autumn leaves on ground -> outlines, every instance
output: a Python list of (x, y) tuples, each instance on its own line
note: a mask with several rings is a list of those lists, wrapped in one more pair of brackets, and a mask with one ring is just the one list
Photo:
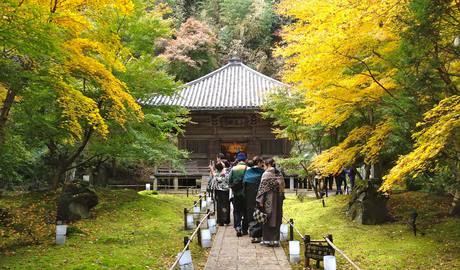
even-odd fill
[[(183, 245), (183, 237), (189, 234), (183, 230), (183, 208), (192, 206), (193, 198), (184, 196), (138, 194), (131, 190), (109, 190), (101, 189), (96, 192), (100, 197), (100, 203), (93, 212), (91, 218), (70, 224), (68, 231), (68, 237), (64, 246), (55, 246), (54, 241), (55, 227), (53, 217), (55, 213), (55, 195), (35, 194), (12, 195), (0, 199), (0, 204), (6, 206), (9, 213), (11, 224), (0, 224), (0, 247), (1, 251), (0, 260), (0, 269), (166, 269), (174, 260), (177, 253)], [(203, 266), (207, 253), (194, 243), (192, 246), (194, 262), (199, 266)]]
[[(149, 195), (144, 192), (140, 194), (130, 190), (111, 190), (101, 189), (97, 192), (101, 200), (89, 219), (70, 224), (68, 239), (64, 246), (54, 246), (54, 195), (36, 194), (28, 194), (9, 196), (0, 199), (0, 203), (7, 206), (11, 220), (10, 225), (0, 224), (1, 243), (0, 269), (167, 269), (182, 246), (183, 237), (190, 232), (183, 231), (183, 207), (192, 205), (193, 197), (188, 198), (184, 195)], [(293, 195), (289, 195), (285, 203), (285, 217), (292, 218), (302, 233), (311, 235), (312, 239), (319, 239), (326, 234), (333, 234), (336, 244), (364, 269), (456, 269), (460, 267), (460, 223), (458, 219), (449, 218), (446, 211), (448, 204), (445, 198), (420, 192), (404, 192), (393, 196), (389, 203), (390, 211), (395, 221), (382, 225), (371, 226), (354, 224), (344, 215), (349, 196), (340, 196), (327, 198), (325, 209), (319, 200), (305, 198), (302, 202)], [(198, 269), (202, 269), (206, 261), (207, 251), (199, 247), (195, 242), (192, 246), (193, 259)], [(408, 224), (410, 213), (414, 208), (419, 212), (418, 223), (419, 233), (414, 237)], [(340, 269), (352, 269), (338, 254)], [(298, 264), (295, 269), (303, 269)]]

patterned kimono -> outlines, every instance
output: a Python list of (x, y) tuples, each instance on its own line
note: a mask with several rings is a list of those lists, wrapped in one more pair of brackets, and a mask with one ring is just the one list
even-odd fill
[(263, 206), (262, 211), (267, 214), (267, 222), (263, 226), (263, 241), (279, 241), (280, 233), (279, 229), (282, 222), (282, 211), (284, 196), (284, 187), (285, 185), (283, 176), (275, 171), (275, 168), (270, 168), (265, 171), (262, 177), (256, 200), (258, 204)]

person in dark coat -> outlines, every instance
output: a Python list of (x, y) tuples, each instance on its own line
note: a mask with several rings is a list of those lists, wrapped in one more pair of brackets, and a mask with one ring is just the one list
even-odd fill
[[(255, 156), (252, 160), (250, 168), (247, 169), (243, 179), (245, 196), (246, 204), (246, 213), (244, 218), (247, 219), (247, 225), (260, 226), (254, 222), (253, 215), (256, 205), (256, 198), (258, 191), (262, 175), (264, 172), (264, 161), (259, 156)], [(252, 243), (260, 242), (260, 239), (256, 239), (259, 237), (254, 237)]]
[(230, 208), (229, 191), (228, 174), (227, 172), (228, 168), (225, 168), (223, 162), (219, 162), (215, 164), (214, 169), (211, 169), (211, 177), (210, 186), (215, 195), (216, 200), (217, 222), (220, 226), (230, 223)]
[(248, 225), (247, 221), (244, 217), (246, 212), (246, 208), (243, 181), (244, 175), (247, 169), (246, 160), (246, 155), (242, 152), (237, 153), (236, 161), (238, 162), (231, 170), (229, 176), (229, 185), (232, 190), (233, 194), (232, 201), (233, 205), (234, 227), (238, 237), (248, 234)]
[(335, 177), (336, 181), (336, 184), (337, 188), (336, 195), (339, 194), (343, 194), (342, 188), (342, 184), (346, 189), (346, 173), (344, 169), (341, 169), (338, 174), (337, 173)]
[(258, 206), (263, 212), (267, 214), (267, 221), (264, 225), (263, 223), (262, 234), (263, 241), (261, 243), (265, 245), (274, 246), (279, 246), (280, 231), (280, 227), (282, 220), (283, 213), (282, 212), (284, 196), (284, 189), (285, 185), (283, 175), (275, 168), (275, 162), (272, 158), (265, 161), (266, 171), (263, 173), (256, 199)]

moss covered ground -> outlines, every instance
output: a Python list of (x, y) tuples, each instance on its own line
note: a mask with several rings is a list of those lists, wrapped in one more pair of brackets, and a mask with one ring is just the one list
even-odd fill
[[(447, 216), (448, 205), (448, 198), (434, 196), (429, 194), (418, 192), (405, 192), (398, 194), (393, 194), (388, 202), (391, 214), (395, 221), (380, 225), (362, 225), (351, 222), (346, 216), (346, 210), (349, 196), (335, 196), (326, 198), (326, 207), (322, 207), (321, 201), (307, 197), (302, 203), (293, 195), (286, 197), (284, 208), (284, 216), (293, 219), (300, 232), (311, 235), (312, 240), (320, 239), (327, 234), (332, 234), (336, 245), (341, 249), (356, 263), (363, 269), (369, 270), (400, 269), (460, 269), (460, 219), (451, 218)], [(410, 213), (415, 209), (418, 213), (417, 223), (420, 230), (418, 235), (414, 236), (411, 228), (408, 224)], [(337, 253), (338, 269), (354, 269)], [(300, 264), (293, 269), (303, 269)], [(296, 234), (297, 239), (301, 238)]]
[[(50, 226), (54, 229), (53, 225), (44, 225), (43, 232), (34, 228), (28, 231), (18, 230), (22, 233), (11, 232), (11, 228), (3, 227), (1, 239), (0, 269), (167, 269), (183, 246), (183, 237), (190, 234), (190, 231), (183, 231), (183, 208), (192, 206), (193, 197), (188, 198), (184, 195), (157, 195), (139, 194), (131, 190), (97, 190), (100, 202), (92, 212), (92, 218), (73, 223), (69, 229), (71, 233), (64, 246), (57, 246), (53, 244), (54, 232), (48, 233)], [(0, 206), (17, 211), (23, 211), (27, 213), (28, 209), (34, 208), (31, 213), (47, 213), (43, 209), (52, 208), (53, 195), (37, 194), (25, 194), (0, 198)], [(207, 252), (198, 247), (195, 240), (191, 248), (195, 264), (200, 268), (205, 264)], [(41, 233), (40, 237), (28, 243), (24, 239), (25, 232), (34, 232)], [(44, 214), (32, 219), (45, 221)], [(30, 225), (25, 218), (26, 226), (39, 226), (37, 221)]]

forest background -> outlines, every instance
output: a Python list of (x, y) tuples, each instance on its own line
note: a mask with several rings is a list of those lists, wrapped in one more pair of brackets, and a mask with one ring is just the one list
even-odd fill
[(0, 187), (35, 189), (42, 187), (56, 188), (77, 169), (77, 173), (91, 173), (101, 185), (113, 178), (145, 177), (153, 166), (167, 161), (178, 165), (187, 155), (175, 147), (175, 140), (187, 119), (187, 112), (179, 108), (142, 108), (136, 101), (154, 94), (172, 94), (181, 84), (205, 74), (227, 62), (234, 55), (265, 74), (281, 79), (293, 86), (289, 93), (272, 96), (266, 106), (266, 116), (275, 119), (277, 135), (295, 141), (292, 158), (282, 161), (283, 165), (305, 175), (318, 170), (325, 174), (333, 174), (347, 166), (364, 167), (363, 179), (382, 179), (381, 192), (400, 187), (428, 190), (453, 197), (452, 215), (460, 213), (460, 100), (458, 88), (460, 43), (459, 22), (460, 6), (457, 1), (432, 1), (426, 0), (344, 1), (293, 0), (275, 1), (256, 0), (150, 1), (143, 0), (91, 1), (21, 1), (5, 0), (0, 5), (0, 102)]

